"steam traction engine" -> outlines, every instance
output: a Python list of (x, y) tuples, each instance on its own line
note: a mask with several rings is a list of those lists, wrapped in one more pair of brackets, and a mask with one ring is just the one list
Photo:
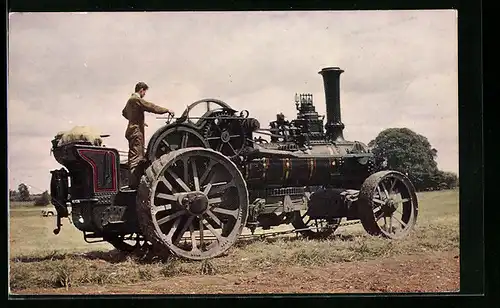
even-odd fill
[[(66, 204), (71, 203), (73, 224), (84, 233), (85, 240), (95, 239), (107, 241), (119, 249), (130, 250), (135, 247), (126, 241), (149, 242), (156, 247), (186, 258), (198, 260), (215, 257), (223, 253), (234, 244), (245, 227), (253, 233), (256, 228), (266, 229), (285, 224), (292, 224), (296, 231), (313, 238), (328, 236), (334, 232), (344, 217), (348, 220), (359, 220), (368, 234), (396, 238), (404, 237), (413, 227), (417, 219), (418, 203), (413, 185), (405, 175), (395, 171), (385, 170), (363, 143), (344, 140), (340, 113), (339, 78), (343, 71), (338, 68), (325, 68), (320, 72), (324, 82), (327, 118), (324, 126), (324, 118), (316, 113), (311, 94), (296, 95), (297, 118), (289, 122), (280, 114), (268, 129), (261, 129), (258, 120), (249, 117), (248, 111), (238, 112), (222, 101), (214, 99), (204, 99), (191, 104), (179, 118), (158, 130), (150, 139), (146, 151), (149, 162), (137, 191), (126, 187), (127, 164), (120, 163), (118, 150), (81, 141), (60, 145), (58, 136), (52, 141), (55, 158), (66, 168), (52, 171), (51, 194), (58, 213), (58, 225), (55, 233), (59, 233), (61, 217), (68, 217)], [(203, 115), (197, 118), (189, 115), (196, 106), (207, 106)], [(270, 136), (270, 142), (257, 135)], [(212, 103), (218, 108), (209, 108)]]

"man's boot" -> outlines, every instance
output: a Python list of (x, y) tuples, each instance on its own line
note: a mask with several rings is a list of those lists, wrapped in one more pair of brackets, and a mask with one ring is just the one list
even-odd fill
[(133, 189), (137, 189), (140, 183), (140, 180), (144, 172), (145, 166), (145, 162), (140, 162), (137, 166), (133, 167), (130, 169), (129, 178), (129, 188)]

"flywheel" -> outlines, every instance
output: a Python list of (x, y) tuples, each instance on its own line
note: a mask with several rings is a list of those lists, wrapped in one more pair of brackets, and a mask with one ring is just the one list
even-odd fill
[(180, 125), (176, 124), (170, 127), (167, 127), (153, 136), (149, 146), (147, 155), (150, 162), (152, 162), (165, 154), (178, 149), (192, 147), (203, 147), (208, 148), (209, 144), (197, 130), (187, 125)]
[(245, 131), (241, 119), (227, 118), (233, 115), (225, 111), (216, 112), (216, 118), (207, 122), (204, 127), (204, 137), (211, 148), (231, 158), (238, 156), (244, 148), (246, 141)]

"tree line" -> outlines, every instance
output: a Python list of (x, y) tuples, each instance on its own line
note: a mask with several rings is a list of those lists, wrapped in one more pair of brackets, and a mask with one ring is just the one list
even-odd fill
[(51, 203), (51, 199), (50, 195), (46, 189), (42, 194), (34, 195), (36, 194), (31, 194), (27, 185), (21, 182), (16, 190), (9, 189), (9, 200), (12, 202), (32, 202), (36, 206), (46, 206)]

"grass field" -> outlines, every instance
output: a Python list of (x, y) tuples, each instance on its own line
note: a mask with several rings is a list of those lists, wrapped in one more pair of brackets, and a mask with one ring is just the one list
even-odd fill
[(150, 256), (126, 255), (113, 249), (111, 245), (102, 243), (88, 244), (83, 239), (83, 235), (65, 219), (60, 235), (54, 235), (55, 217), (41, 217), (39, 208), (11, 208), (10, 213), (10, 288), (13, 293), (221, 293), (316, 292), (376, 292), (459, 291), (459, 213), (458, 190), (419, 193), (419, 215), (416, 228), (410, 236), (400, 241), (388, 240), (369, 236), (360, 225), (341, 227), (331, 239), (319, 241), (307, 240), (294, 235), (260, 240), (247, 240), (238, 242), (225, 256), (204, 262), (191, 262), (173, 258), (166, 260), (156, 260)]

